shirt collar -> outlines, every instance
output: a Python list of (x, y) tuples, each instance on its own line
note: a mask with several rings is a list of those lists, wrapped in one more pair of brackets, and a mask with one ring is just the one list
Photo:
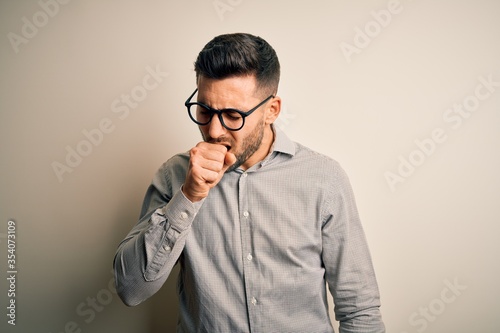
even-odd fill
[[(259, 169), (272, 161), (276, 158), (278, 154), (285, 154), (291, 157), (295, 156), (295, 150), (296, 150), (294, 142), (288, 138), (288, 136), (276, 126), (274, 124), (270, 124), (274, 135), (274, 141), (272, 145), (269, 153), (263, 160), (249, 168), (246, 172), (253, 172)], [(240, 167), (235, 170), (239, 173), (243, 173), (244, 172)]]
[(295, 145), (293, 141), (289, 139), (287, 135), (278, 127), (273, 124), (272, 123), (272, 127), (274, 134), (275, 137), (273, 145), (271, 149), (271, 153), (276, 152), (284, 153), (293, 156), (295, 155)]
[(266, 158), (256, 165), (256, 168), (264, 167), (267, 164), (272, 161), (276, 158), (278, 154), (285, 154), (291, 157), (295, 156), (295, 145), (293, 141), (289, 139), (287, 135), (276, 126), (273, 124), (271, 125), (274, 135), (274, 141), (269, 153)]

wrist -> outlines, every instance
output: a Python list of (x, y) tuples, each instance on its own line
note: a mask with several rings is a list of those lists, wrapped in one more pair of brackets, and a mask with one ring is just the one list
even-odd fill
[(191, 202), (193, 203), (198, 202), (204, 199), (206, 197), (204, 196), (199, 196), (190, 194), (189, 192), (185, 190), (184, 185), (181, 186), (181, 191), (185, 198)]

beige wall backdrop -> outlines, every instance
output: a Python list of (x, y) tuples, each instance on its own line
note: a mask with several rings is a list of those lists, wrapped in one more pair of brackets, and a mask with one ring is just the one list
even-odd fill
[[(114, 293), (111, 264), (118, 243), (136, 222), (144, 193), (156, 169), (173, 154), (189, 149), (201, 139), (198, 130), (187, 116), (183, 103), (195, 87), (192, 64), (201, 48), (217, 34), (243, 31), (262, 36), (275, 47), (282, 65), (282, 79), (279, 93), (285, 105), (277, 124), (292, 138), (339, 161), (350, 176), (373, 257), (382, 297), (382, 311), (389, 333), (499, 332), (500, 199), (500, 1), (472, 1), (388, 0), (366, 1), (292, 1), (238, 0), (134, 1), (0, 0), (0, 264), (0, 332), (41, 333), (98, 332), (149, 333), (174, 332), (177, 318), (176, 277), (172, 275), (157, 296), (134, 308), (126, 308)], [(9, 224), (15, 233), (15, 296), (8, 292), (12, 287), (7, 265)], [(9, 322), (11, 300), (15, 300), (15, 326)]]

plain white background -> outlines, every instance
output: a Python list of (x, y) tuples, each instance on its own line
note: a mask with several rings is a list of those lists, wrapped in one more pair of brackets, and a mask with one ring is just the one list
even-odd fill
[(7, 324), (8, 285), (5, 277), (0, 280), (1, 332), (125, 332), (174, 332), (178, 314), (174, 275), (156, 296), (134, 308), (125, 307), (113, 291), (111, 265), (116, 247), (137, 220), (144, 193), (156, 169), (173, 154), (190, 149), (201, 139), (198, 130), (188, 118), (183, 103), (195, 88), (193, 62), (204, 44), (218, 34), (241, 31), (260, 35), (276, 48), (283, 69), (279, 94), (285, 103), (278, 124), (291, 138), (339, 161), (349, 174), (372, 253), (382, 297), (382, 311), (389, 333), (445, 333), (468, 332), (491, 333), (500, 331), (499, 245), (500, 93), (500, 4), (496, 1), (431, 1), (427, 0), (373, 1), (267, 1), (261, 0), (115, 1), (1, 1), (0, 6), (0, 164), (0, 250), (3, 276), (7, 276), (7, 222), (14, 219), (17, 229), (16, 326)]

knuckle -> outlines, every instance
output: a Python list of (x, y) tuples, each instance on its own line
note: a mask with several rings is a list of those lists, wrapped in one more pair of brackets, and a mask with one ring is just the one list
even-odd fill
[(190, 149), (190, 156), (192, 157), (199, 154), (200, 150), (200, 148), (198, 147), (194, 147)]

